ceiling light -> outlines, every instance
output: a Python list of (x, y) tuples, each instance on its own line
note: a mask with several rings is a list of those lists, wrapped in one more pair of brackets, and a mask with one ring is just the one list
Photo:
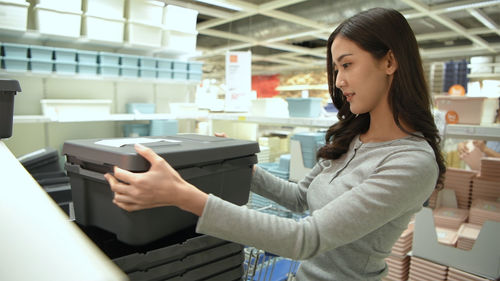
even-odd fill
[(208, 4), (215, 6), (221, 7), (237, 11), (241, 11), (243, 9), (237, 6), (226, 2), (227, 1), (221, 0), (196, 0), (196, 1)]

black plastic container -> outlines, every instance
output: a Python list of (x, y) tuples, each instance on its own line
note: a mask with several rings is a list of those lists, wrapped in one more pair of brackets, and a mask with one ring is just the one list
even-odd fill
[(34, 175), (42, 173), (53, 173), (62, 172), (62, 168), (60, 167), (58, 151), (50, 147), (40, 149), (22, 156), (18, 157), (18, 159), (20, 162), (30, 174)]
[[(93, 225), (116, 234), (119, 241), (132, 245), (142, 245), (196, 224), (197, 217), (176, 207), (170, 206), (131, 212), (127, 212), (112, 203), (113, 193), (104, 177), (104, 173), (111, 172), (114, 165), (130, 171), (141, 172), (149, 170), (149, 163), (136, 152), (132, 144), (126, 144), (129, 140), (133, 143), (135, 139), (123, 138), (124, 145), (109, 146), (110, 140), (95, 139), (66, 141), (63, 147), (63, 152), (67, 157), (66, 169), (70, 180), (76, 221), (83, 226)], [(235, 204), (242, 205), (247, 204), (252, 173), (252, 167), (257, 161), (256, 153), (260, 151), (257, 142), (198, 135), (177, 135), (165, 137), (149, 137), (150, 143), (144, 143), (167, 161), (184, 179), (207, 193), (211, 193)]]
[(19, 82), (16, 80), (12, 80), (0, 79), (0, 139), (6, 138), (10, 138), (12, 135), (13, 115), (14, 107), (14, 97), (17, 92), (21, 92), (21, 88)]

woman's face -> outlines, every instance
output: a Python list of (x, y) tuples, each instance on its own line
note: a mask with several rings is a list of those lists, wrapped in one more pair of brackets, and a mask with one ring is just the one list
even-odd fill
[(340, 89), (350, 105), (351, 112), (355, 114), (360, 114), (372, 112), (388, 102), (388, 94), (393, 72), (388, 72), (388, 61), (385, 57), (379, 60), (375, 59), (370, 53), (362, 49), (354, 42), (340, 35), (335, 38), (332, 44), (331, 49), (334, 70), (338, 73), (335, 82), (335, 86)]

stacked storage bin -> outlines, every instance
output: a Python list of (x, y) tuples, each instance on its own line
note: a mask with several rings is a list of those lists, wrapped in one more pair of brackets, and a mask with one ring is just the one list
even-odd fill
[(95, 51), (78, 51), (77, 57), (78, 65), (78, 73), (84, 75), (97, 75), (98, 71), (98, 63), (97, 65), (98, 57), (98, 53)]
[(443, 92), (448, 92), (449, 88), (454, 85), (458, 84), (463, 86), (467, 93), (467, 86), (468, 82), (467, 75), (468, 70), (467, 69), (467, 62), (464, 60), (456, 62), (450, 61), (445, 63), (444, 77)]
[(166, 5), (163, 17), (163, 35), (162, 46), (170, 51), (180, 53), (193, 53), (196, 48), (196, 40), (197, 34), (196, 27), (198, 11), (172, 5)]
[(157, 78), (162, 79), (172, 79), (172, 70), (173, 60), (169, 59), (159, 58), (157, 60)]
[(161, 47), (162, 21), (164, 3), (159, 1), (145, 0), (127, 0), (125, 7), (125, 15), (127, 19), (126, 26), (126, 39), (128, 43), (136, 45), (142, 45), (154, 47)]
[(28, 57), (28, 51), (29, 45), (20, 44), (2, 43), (2, 57), (3, 67), (8, 71), (28, 71), (28, 64), (29, 60)]
[(83, 5), (83, 33), (88, 39), (121, 43), (124, 37), (124, 27), (125, 19), (123, 18), (124, 14), (124, 0), (84, 0)]
[(139, 56), (134, 55), (130, 55), (120, 54), (120, 75), (124, 77), (136, 78), (139, 77)]
[(304, 167), (308, 168), (312, 168), (316, 163), (316, 154), (318, 149), (325, 145), (325, 132), (305, 132), (301, 133), (297, 133), (293, 135), (290, 139), (300, 141), (301, 145), (302, 157), (303, 157)]
[(210, 280), (214, 281), (225, 280), (242, 280), (244, 273), (243, 265), (244, 257), (243, 246), (239, 244), (222, 240), (208, 235), (196, 235), (193, 229), (187, 229), (165, 237), (152, 243), (139, 246), (132, 246), (117, 240), (114, 234), (98, 228), (78, 225), (97, 246), (132, 280), (150, 281), (148, 280)]
[(25, 31), (27, 30), (28, 15), (28, 11), (29, 3), (23, 0), (2, 0), (0, 3), (0, 9), (3, 13), (0, 13), (0, 29), (7, 29)]
[[(123, 133), (125, 137), (129, 137), (148, 136), (150, 132), (150, 124), (138, 123), (133, 123), (129, 124), (123, 124)], [(126, 108), (126, 112), (130, 114), (155, 114), (155, 104), (151, 103), (127, 103)]]
[(188, 79), (190, 80), (197, 81), (201, 81), (202, 77), (202, 63), (200, 62), (189, 62), (188, 67)]
[(82, 13), (81, 8), (82, 5), (81, 0), (67, 0), (63, 1), (51, 0), (35, 0), (36, 5), (33, 9), (35, 21), (35, 26), (38, 31), (43, 34), (47, 34), (71, 37), (79, 37), (81, 28), (81, 17)]
[(139, 62), (139, 68), (140, 72), (139, 74), (141, 78), (156, 78), (157, 76), (157, 63), (155, 58), (151, 57), (141, 56)]
[(31, 45), (29, 48), (30, 64), (30, 68), (33, 73), (51, 73), (53, 70), (54, 61), (53, 60), (53, 56), (54, 48), (45, 46), (39, 46)]
[(167, 119), (165, 120), (151, 120), (150, 127), (150, 136), (166, 136), (173, 135), (177, 134), (179, 130), (178, 127), (178, 120), (172, 119)]
[(172, 68), (173, 72), (172, 77), (174, 79), (183, 80), (187, 80), (188, 78), (188, 62), (175, 60), (172, 63)]
[(62, 48), (54, 48), (54, 55), (55, 63), (54, 67), (56, 73), (61, 74), (76, 74), (77, 66), (77, 53), (76, 49)]
[(18, 158), (19, 161), (38, 183), (59, 206), (69, 215), (69, 207), (72, 200), (71, 189), (69, 183), (69, 179), (63, 170), (60, 165), (58, 152), (54, 148), (49, 147), (31, 152)]
[(99, 52), (98, 55), (98, 71), (100, 75), (108, 77), (118, 77), (120, 74), (120, 56), (119, 54), (104, 52)]

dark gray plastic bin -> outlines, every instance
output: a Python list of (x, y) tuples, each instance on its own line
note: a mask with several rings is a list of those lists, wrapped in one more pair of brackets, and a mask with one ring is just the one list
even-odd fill
[[(132, 212), (128, 212), (118, 207), (112, 203), (113, 193), (104, 177), (105, 173), (110, 172), (115, 165), (127, 170), (138, 172), (146, 171), (149, 167), (149, 163), (135, 152), (133, 144), (126, 144), (119, 147), (113, 147), (95, 143), (101, 139), (65, 141), (63, 148), (63, 153), (67, 158), (66, 169), (70, 180), (75, 211), (75, 218), (78, 223), (84, 225), (93, 225), (116, 234), (119, 241), (134, 245), (142, 245), (196, 224), (197, 217), (192, 214), (171, 206), (150, 209)], [(171, 166), (178, 171), (183, 178), (207, 193), (211, 193), (235, 204), (242, 205), (247, 204), (252, 173), (252, 167), (257, 161), (256, 153), (260, 151), (257, 142), (190, 134), (164, 137), (147, 137), (157, 141), (143, 144), (150, 147), (163, 158), (167, 159)]]
[(27, 154), (17, 158), (20, 162), (30, 174), (42, 173), (47, 172), (57, 172), (62, 170), (59, 164), (59, 158), (58, 151), (51, 147), (47, 147)]
[(20, 92), (21, 90), (19, 83), (17, 80), (0, 79), (0, 139), (4, 138), (8, 138), (12, 136), (13, 115), (14, 111), (14, 98), (17, 92)]

